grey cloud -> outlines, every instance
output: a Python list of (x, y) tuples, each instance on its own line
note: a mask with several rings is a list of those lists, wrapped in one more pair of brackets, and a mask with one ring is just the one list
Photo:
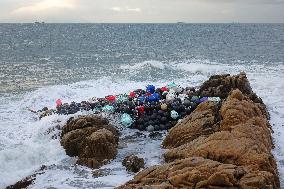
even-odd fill
[[(0, 0), (0, 22), (32, 22), (39, 19), (48, 22), (175, 22), (179, 21), (190, 22), (284, 22), (284, 0), (102, 0), (16, 0)], [(66, 2), (66, 5), (56, 6), (43, 9), (39, 2), (46, 2), (51, 1), (55, 2), (60, 1)], [(37, 9), (43, 10), (35, 11)]]

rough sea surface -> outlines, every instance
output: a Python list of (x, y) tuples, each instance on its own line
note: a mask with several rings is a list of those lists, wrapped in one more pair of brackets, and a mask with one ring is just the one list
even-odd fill
[[(124, 129), (122, 133), (118, 157), (100, 170), (104, 176), (94, 177), (90, 169), (75, 165), (76, 158), (68, 157), (55, 136), (59, 131), (55, 128), (64, 124), (70, 116), (55, 115), (38, 120), (36, 115), (28, 111), (27, 108), (40, 109), (45, 106), (54, 108), (56, 99), (61, 98), (63, 102), (82, 101), (94, 96), (101, 97), (110, 94), (122, 93), (151, 84), (162, 86), (170, 81), (174, 81), (183, 86), (198, 86), (211, 75), (225, 73), (236, 74), (242, 71), (246, 72), (253, 89), (264, 101), (271, 115), (271, 122), (274, 131), (273, 136), (275, 147), (273, 154), (277, 160), (282, 184), (284, 188), (284, 30), (284, 24), (0, 24), (0, 185), (1, 189), (31, 174), (43, 165), (47, 165), (47, 170), (42, 174), (37, 176), (35, 183), (28, 188), (112, 188), (124, 183), (132, 178), (133, 174), (129, 173), (122, 167), (121, 162), (124, 156), (134, 153), (146, 159), (146, 166), (162, 163), (161, 155), (164, 151), (160, 148), (161, 140), (153, 140), (148, 137), (148, 133), (144, 133), (147, 137), (133, 138), (134, 130)], [(81, 112), (77, 114), (87, 114), (92, 112)]]

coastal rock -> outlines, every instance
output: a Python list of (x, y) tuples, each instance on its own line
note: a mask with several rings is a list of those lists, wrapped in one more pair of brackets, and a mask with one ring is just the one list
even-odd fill
[(201, 103), (190, 115), (186, 117), (174, 127), (170, 130), (168, 134), (164, 140), (162, 145), (166, 148), (171, 148), (180, 146), (189, 142), (192, 141), (200, 136), (203, 136), (211, 134), (215, 131), (219, 131), (219, 118), (218, 114), (219, 108), (217, 103), (206, 101), (208, 102)]
[[(240, 166), (245, 166), (249, 167), (253, 170), (260, 171), (267, 171), (275, 176), (274, 183), (278, 183), (277, 169), (275, 161), (271, 153), (273, 147), (270, 130), (270, 126), (265, 116), (255, 103), (241, 93), (238, 89), (231, 92), (231, 93), (222, 106), (220, 112), (222, 119), (220, 126), (220, 132), (216, 132), (207, 137), (203, 136), (196, 139), (188, 143), (167, 151), (164, 155), (167, 162), (175, 161), (177, 159), (181, 159), (195, 156), (202, 157), (223, 163), (232, 164)], [(187, 135), (179, 135), (182, 137), (187, 137)]]
[(117, 188), (119, 189), (144, 188), (159, 188), (163, 189), (186, 188), (198, 188), (203, 189), (208, 188), (217, 189), (224, 188), (228, 189), (249, 188), (257, 189), (258, 188), (277, 188), (273, 180), (273, 176), (270, 172), (253, 171), (245, 167), (228, 164), (223, 164), (219, 162), (199, 157), (190, 157), (188, 158), (157, 166), (153, 166), (142, 171), (137, 174), (134, 179), (128, 182), (123, 186)]
[(63, 128), (61, 139), (61, 144), (65, 149), (67, 155), (72, 156), (78, 156), (79, 158), (77, 164), (85, 165), (91, 168), (97, 168), (104, 164), (109, 160), (115, 158), (117, 153), (118, 139), (118, 132), (115, 128), (110, 125), (106, 119), (96, 116), (81, 116), (76, 119), (71, 118)]
[(163, 146), (168, 149), (164, 155), (166, 164), (150, 167), (140, 172), (130, 181), (120, 188), (137, 188), (141, 187), (154, 188), (219, 188), (250, 188), (254, 189), (263, 188), (279, 189), (280, 185), (276, 162), (271, 152), (273, 145), (271, 135), (271, 127), (267, 119), (266, 108), (260, 103), (251, 98), (252, 91), (246, 84), (241, 82), (244, 79), (239, 79), (240, 84), (235, 86), (242, 86), (244, 90), (235, 89), (230, 92), (220, 107), (215, 102), (205, 102), (200, 104), (192, 114), (186, 117), (179, 123), (171, 129), (163, 142)]
[(39, 170), (35, 171), (35, 173), (19, 181), (12, 185), (6, 187), (6, 189), (23, 189), (27, 188), (34, 183), (35, 180), (37, 175), (43, 174), (45, 170), (47, 167), (44, 165), (42, 165)]
[(260, 103), (261, 104), (265, 107), (265, 106), (261, 98), (260, 98), (253, 92), (249, 82), (244, 72), (239, 73), (241, 74), (231, 76), (230, 74), (218, 75), (214, 75), (209, 78), (209, 80), (205, 81), (197, 92), (198, 95), (203, 96), (214, 97), (219, 97), (223, 99), (227, 98), (230, 92), (235, 89), (239, 89), (243, 94), (247, 95), (250, 99), (256, 103)]
[(202, 96), (217, 96), (221, 98), (226, 98), (231, 90), (234, 89), (238, 88), (240, 90), (245, 94), (250, 94), (252, 93), (252, 89), (247, 78), (245, 73), (241, 73), (238, 75), (234, 76), (230, 76), (230, 74), (219, 75), (215, 75), (211, 76), (208, 80), (203, 83), (198, 91), (198, 94)]
[(142, 159), (144, 158), (140, 158), (134, 155), (130, 155), (130, 156), (125, 157), (122, 163), (122, 165), (126, 167), (127, 171), (134, 172), (134, 173), (138, 172), (141, 168), (144, 168), (145, 164), (144, 160)]

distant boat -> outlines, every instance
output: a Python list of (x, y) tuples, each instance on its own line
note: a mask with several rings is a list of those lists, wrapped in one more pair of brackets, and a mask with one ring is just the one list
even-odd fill
[(177, 22), (177, 24), (187, 24), (184, 22)]
[(34, 24), (40, 25), (41, 24), (45, 24), (45, 22), (34, 22)]

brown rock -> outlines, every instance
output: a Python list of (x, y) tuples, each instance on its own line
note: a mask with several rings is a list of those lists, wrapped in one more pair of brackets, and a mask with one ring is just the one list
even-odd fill
[(126, 167), (127, 171), (134, 172), (134, 173), (138, 172), (141, 168), (144, 168), (145, 164), (144, 159), (142, 158), (140, 158), (134, 155), (130, 155), (130, 156), (125, 157), (122, 163), (122, 165)]
[(199, 137), (200, 136), (206, 136), (213, 133), (214, 131), (218, 130), (218, 123), (219, 119), (218, 114), (219, 109), (217, 104), (214, 102), (205, 102), (198, 105), (198, 106), (190, 115), (186, 117), (174, 127), (170, 130), (168, 134), (164, 140), (162, 145), (166, 148), (170, 148), (177, 147), (181, 145), (185, 144)]
[(142, 188), (193, 188), (198, 189), (212, 188), (216, 189), (223, 188), (229, 189), (250, 188), (246, 186), (266, 186), (266, 188), (275, 188), (275, 184), (273, 181), (273, 175), (268, 172), (253, 171), (242, 166), (238, 166), (230, 164), (223, 164), (216, 161), (211, 160), (198, 157), (191, 157), (185, 159), (174, 161), (174, 162), (158, 166), (154, 166), (146, 169), (140, 172), (135, 176), (133, 180), (129, 181), (126, 185), (119, 187), (119, 189)]
[(207, 137), (200, 137), (188, 143), (168, 151), (164, 155), (167, 162), (194, 156), (204, 157), (218, 162), (250, 167), (251, 169), (259, 171), (266, 171), (272, 173), (275, 177), (273, 182), (278, 183), (277, 166), (271, 152), (273, 146), (270, 131), (270, 126), (265, 116), (256, 104), (247, 97), (245, 96), (237, 89), (231, 93), (231, 94), (223, 104), (220, 110), (222, 119), (220, 126), (220, 132), (216, 132)]
[[(209, 78), (209, 80), (205, 81), (197, 92), (198, 95), (203, 96), (213, 96), (219, 97), (224, 99), (227, 98), (230, 92), (235, 89), (239, 89), (242, 93), (248, 96), (253, 102), (263, 104), (265, 110), (266, 108), (261, 98), (260, 98), (253, 92), (249, 82), (244, 72), (241, 72), (241, 73), (237, 75), (231, 76), (229, 74), (221, 75), (214, 75)], [(267, 119), (270, 116), (268, 115)], [(268, 113), (267, 110), (266, 113)]]
[[(218, 106), (212, 102), (208, 102), (200, 104), (195, 111), (181, 122), (172, 128), (163, 142), (164, 147), (169, 148), (164, 155), (167, 164), (150, 167), (140, 172), (130, 181), (119, 188), (204, 188), (212, 188), (216, 189), (225, 188), (231, 188), (252, 189), (263, 188), (279, 189), (280, 186), (276, 163), (271, 151), (273, 147), (271, 136), (271, 127), (267, 119), (266, 108), (261, 102), (257, 102), (251, 98), (252, 92), (246, 83), (243, 76), (232, 76), (236, 80), (227, 80), (224, 85), (230, 81), (230, 85), (242, 88), (243, 92), (238, 89), (231, 91), (219, 110)], [(230, 90), (221, 87), (218, 90), (225, 92)]]
[(61, 144), (65, 149), (67, 155), (72, 156), (78, 156), (79, 158), (77, 163), (83, 165), (93, 168), (97, 168), (105, 163), (109, 160), (115, 158), (117, 153), (118, 139), (118, 132), (115, 128), (110, 125), (106, 119), (96, 116), (81, 116), (77, 119), (71, 118), (63, 128), (62, 136), (61, 140)]
[(231, 90), (236, 88), (240, 89), (243, 93), (247, 94), (251, 94), (252, 90), (248, 81), (245, 73), (240, 73), (239, 75), (233, 76), (228, 75), (230, 74), (220, 75), (215, 75), (211, 76), (208, 80), (203, 83), (198, 91), (198, 94), (202, 96), (217, 96), (221, 98), (226, 98)]

